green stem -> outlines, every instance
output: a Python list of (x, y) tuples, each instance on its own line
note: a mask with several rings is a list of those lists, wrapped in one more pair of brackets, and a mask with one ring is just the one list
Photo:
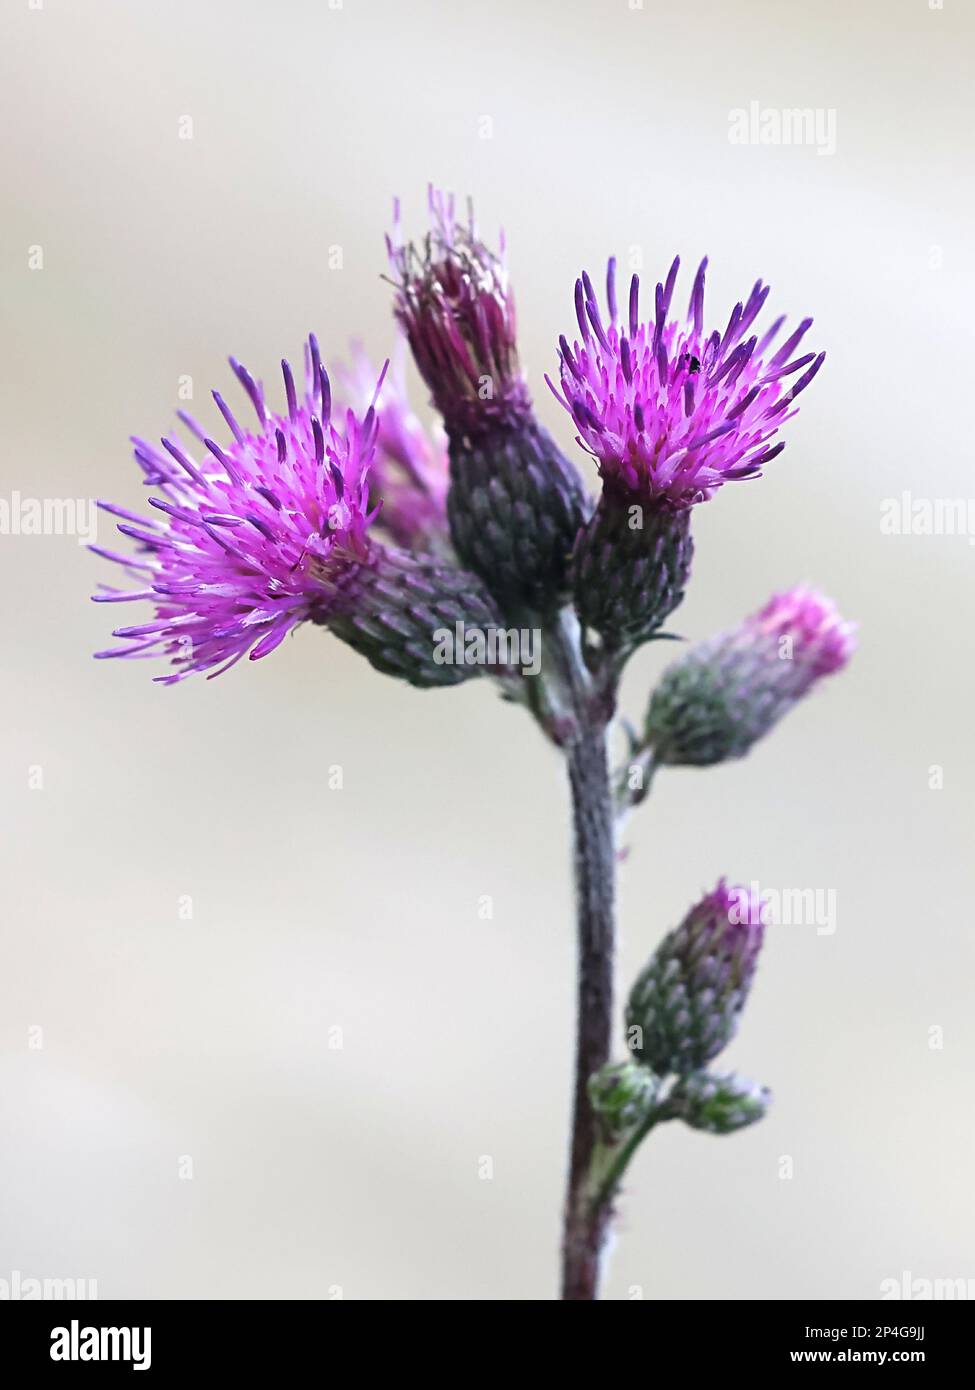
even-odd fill
[(665, 1099), (653, 1108), (642, 1122), (615, 1148), (608, 1151), (611, 1155), (608, 1165), (595, 1181), (595, 1189), (591, 1196), (591, 1205), (596, 1210), (608, 1208), (634, 1154), (651, 1130), (659, 1123), (676, 1117), (677, 1112), (669, 1100)]

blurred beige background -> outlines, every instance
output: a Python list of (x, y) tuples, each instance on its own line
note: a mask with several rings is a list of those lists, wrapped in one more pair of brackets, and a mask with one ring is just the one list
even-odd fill
[[(972, 538), (881, 533), (883, 499), (973, 496), (968, 370), (972, 329), (971, 7), (959, 1), (739, 3), (386, 3), (4, 0), (0, 48), (2, 497), (141, 499), (126, 436), (168, 431), (181, 376), (193, 378), (195, 412), (215, 420), (208, 389), (232, 387), (228, 351), (268, 378), (313, 326), (333, 359), (356, 333), (380, 357), (391, 343), (382, 236), (397, 191), (410, 229), (423, 230), (426, 180), (473, 194), (484, 230), (506, 226), (526, 359), (542, 415), (571, 449), (568, 424), (541, 381), (571, 320), (574, 275), (639, 248), (650, 284), (674, 255), (711, 254), (710, 317), (719, 320), (759, 274), (772, 282), (774, 312), (812, 313), (829, 359), (769, 476), (699, 509), (697, 575), (678, 628), (694, 638), (731, 624), (775, 589), (803, 579), (823, 586), (862, 627), (858, 658), (744, 763), (705, 773), (670, 773), (632, 823), (622, 884), (621, 984), (627, 985), (659, 937), (718, 875), (836, 894), (836, 932), (784, 925), (773, 932), (744, 1025), (726, 1060), (775, 1089), (775, 1111), (756, 1129), (723, 1141), (666, 1127), (633, 1166), (607, 1288), (608, 1298), (879, 1297), (883, 1279), (975, 1277), (972, 1165)], [(150, 683), (158, 664), (92, 662), (113, 623), (87, 596), (108, 571), (71, 537), (0, 535), (5, 621), (0, 716), (4, 868), (0, 888), (0, 1275), (95, 1278), (100, 1297), (546, 1298), (553, 1296), (568, 1112), (574, 968), (566, 815), (559, 759), (486, 682), (424, 695), (379, 677), (333, 639), (305, 629), (267, 661), (168, 690)], [(751, 104), (836, 112), (836, 149), (731, 144), (728, 113)], [(628, 673), (625, 703), (635, 718), (668, 652), (644, 651)]]

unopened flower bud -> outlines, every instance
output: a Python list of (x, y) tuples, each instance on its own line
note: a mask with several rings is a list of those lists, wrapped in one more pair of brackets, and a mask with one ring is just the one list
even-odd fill
[(774, 596), (761, 611), (745, 620), (740, 627), (694, 647), (665, 672), (650, 702), (644, 734), (658, 764), (706, 766), (742, 756), (823, 677), (844, 668), (854, 649), (854, 627), (843, 620), (830, 600), (803, 587)]
[(696, 1072), (682, 1078), (669, 1098), (673, 1111), (691, 1127), (715, 1134), (727, 1134), (749, 1126), (765, 1116), (771, 1100), (771, 1091), (735, 1074), (716, 1075), (705, 1072)]
[(633, 1056), (660, 1076), (697, 1071), (721, 1051), (732, 1038), (751, 985), (764, 935), (763, 906), (760, 896), (747, 888), (728, 887), (724, 880), (689, 911), (682, 923), (665, 938), (632, 988), (626, 1011), (627, 1041)]
[(646, 1118), (654, 1103), (659, 1085), (658, 1078), (646, 1067), (629, 1061), (608, 1063), (591, 1077), (588, 1084), (590, 1102), (599, 1122), (604, 1138), (609, 1141), (616, 1139)]

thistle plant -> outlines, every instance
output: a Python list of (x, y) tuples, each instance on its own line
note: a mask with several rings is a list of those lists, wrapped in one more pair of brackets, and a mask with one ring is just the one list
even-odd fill
[[(766, 1088), (711, 1066), (736, 1033), (753, 983), (768, 926), (758, 895), (720, 880), (663, 939), (629, 991), (620, 1034), (628, 1055), (613, 1059), (615, 886), (620, 828), (662, 769), (710, 766), (745, 755), (800, 699), (850, 660), (854, 633), (829, 600), (802, 586), (778, 593), (750, 618), (685, 650), (658, 681), (639, 730), (617, 718), (619, 676), (635, 649), (662, 636), (691, 579), (692, 513), (728, 483), (757, 478), (785, 446), (779, 435), (825, 356), (801, 350), (811, 319), (785, 334), (783, 317), (753, 332), (770, 291), (760, 280), (720, 330), (706, 326), (704, 260), (695, 273), (684, 317), (674, 312), (679, 260), (648, 297), (636, 276), (618, 297), (615, 261), (609, 260), (603, 309), (588, 273), (574, 284), (576, 338), (559, 337), (551, 386), (600, 476), (600, 496), (592, 498), (575, 465), (538, 421), (521, 364), (503, 240), (492, 249), (449, 197), (430, 191), (428, 231), (417, 241), (405, 238), (397, 204), (386, 248), (397, 337), (392, 366), (374, 370), (360, 347), (324, 363), (317, 338), (309, 336), (299, 373), (284, 360), (275, 394), (231, 358), (244, 403), (238, 414), (214, 391), (215, 423), (205, 426), (181, 412), (183, 436), (133, 444), (149, 495), (145, 516), (102, 502), (135, 550), (92, 549), (121, 568), (136, 587), (101, 586), (97, 603), (150, 602), (151, 620), (114, 629), (119, 645), (95, 654), (103, 658), (168, 658), (165, 684), (265, 657), (304, 622), (329, 631), (385, 674), (425, 689), (487, 675), (508, 702), (519, 703), (565, 760), (571, 797), (577, 910), (578, 991), (570, 1153), (562, 1245), (562, 1297), (597, 1298), (604, 1243), (630, 1162), (649, 1132), (665, 1120), (724, 1136), (761, 1120), (771, 1100)], [(442, 420), (442, 434), (428, 435), (408, 403), (403, 368), (404, 342)], [(609, 763), (616, 728), (629, 731), (621, 764)], [(537, 632), (541, 653), (528, 660), (520, 638)]]

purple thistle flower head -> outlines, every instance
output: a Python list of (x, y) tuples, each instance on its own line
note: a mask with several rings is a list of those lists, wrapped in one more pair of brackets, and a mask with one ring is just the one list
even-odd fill
[(370, 561), (368, 530), (378, 511), (370, 506), (368, 477), (377, 437), (375, 398), (361, 418), (350, 409), (341, 420), (333, 419), (330, 384), (313, 335), (306, 347), (306, 389), (300, 398), (290, 365), (282, 362), (287, 409), (280, 415), (268, 409), (263, 388), (234, 358), (230, 362), (256, 416), (256, 428), (240, 424), (218, 392), (212, 394), (232, 437), (222, 446), (183, 411), (179, 418), (204, 448), (195, 458), (173, 437), (162, 439), (162, 450), (135, 438), (135, 456), (149, 485), (161, 493), (148, 499), (155, 516), (147, 519), (108, 503), (98, 504), (121, 519), (117, 530), (137, 543), (134, 557), (92, 546), (92, 550), (138, 576), (142, 587), (126, 593), (104, 585), (94, 601), (110, 603), (144, 599), (156, 604), (154, 621), (114, 630), (122, 646), (95, 654), (99, 657), (170, 656), (176, 672), (156, 679), (171, 684), (194, 672), (222, 673), (248, 653), (253, 660), (269, 654), (301, 621), (325, 621), (345, 573)]
[(575, 286), (575, 308), (582, 341), (560, 340), (560, 390), (548, 383), (579, 429), (579, 442), (595, 457), (606, 489), (647, 505), (683, 509), (709, 498), (726, 481), (753, 477), (786, 446), (769, 443), (780, 427), (796, 413), (793, 403), (818, 372), (826, 355), (797, 352), (812, 320), (805, 318), (774, 353), (772, 348), (785, 320), (779, 317), (761, 337), (749, 331), (768, 297), (768, 287), (758, 280), (746, 301), (737, 303), (723, 332), (704, 330), (704, 293), (707, 258), (697, 269), (685, 320), (670, 316), (680, 261), (676, 257), (664, 282), (656, 285), (652, 320), (640, 322), (639, 276), (633, 275), (622, 319), (616, 296), (615, 259), (610, 258), (607, 276), (608, 322), (604, 324), (590, 277), (584, 273)]
[(430, 230), (421, 245), (403, 242), (398, 199), (394, 203), (394, 226), (386, 244), (396, 292), (394, 312), (405, 333), (419, 369), (449, 430), (478, 434), (500, 423), (522, 423), (530, 414), (530, 399), (517, 356), (515, 304), (509, 287), (503, 235), (497, 255), (478, 238), (470, 203), (466, 222), (458, 220), (453, 197), (429, 187)]
[(726, 1046), (736, 1031), (738, 1020), (750, 990), (764, 938), (766, 910), (759, 894), (749, 888), (729, 887), (723, 879), (688, 912), (681, 924), (665, 938), (636, 982), (629, 998), (626, 1015), (628, 1043), (635, 1057), (659, 1075), (685, 1074), (706, 1064)]
[[(448, 485), (448, 456), (442, 430), (431, 438), (413, 411), (407, 398), (403, 340), (399, 337), (379, 399), (375, 404), (377, 427), (376, 450), (369, 474), (371, 496), (383, 503), (375, 524), (396, 543), (411, 550), (442, 546), (447, 536), (446, 498)], [(375, 396), (376, 374), (361, 344), (353, 344), (349, 365), (338, 365), (334, 371), (344, 394), (354, 409), (366, 411)]]
[(772, 597), (760, 611), (748, 617), (736, 628), (690, 648), (663, 676), (650, 701), (644, 736), (661, 764), (705, 766), (742, 756), (824, 677), (844, 669), (855, 649), (855, 626), (843, 619), (830, 599), (801, 585)]

